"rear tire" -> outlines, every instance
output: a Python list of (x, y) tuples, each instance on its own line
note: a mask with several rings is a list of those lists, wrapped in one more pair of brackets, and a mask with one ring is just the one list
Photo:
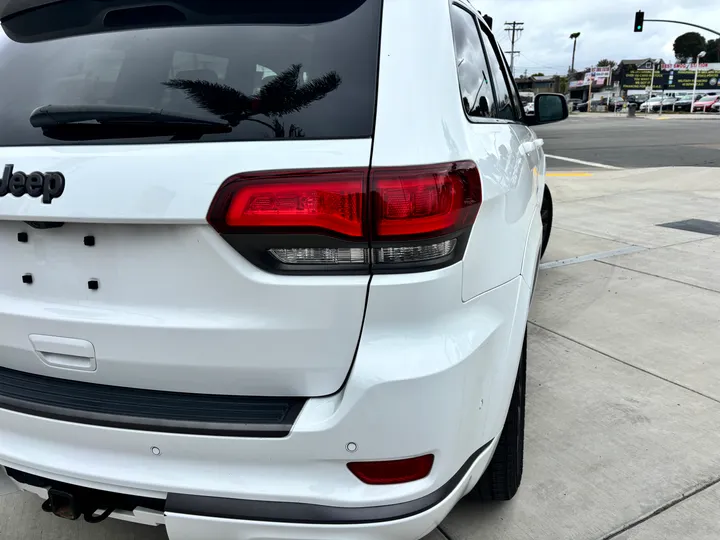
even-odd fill
[(551, 193), (547, 185), (544, 186), (544, 194), (541, 209), (542, 235), (541, 257), (544, 255), (550, 240), (553, 222), (553, 202)]
[(470, 493), (471, 498), (481, 501), (509, 501), (514, 497), (520, 487), (523, 470), (524, 445), (525, 403), (527, 336), (523, 344), (519, 367), (510, 406), (498, 445), (488, 467), (476, 486)]

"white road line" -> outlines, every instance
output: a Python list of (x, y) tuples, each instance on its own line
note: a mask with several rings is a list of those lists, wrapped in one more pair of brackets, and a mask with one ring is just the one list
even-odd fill
[(546, 154), (544, 155), (548, 158), (555, 159), (588, 166), (612, 170), (623, 170), (623, 168), (598, 163), (579, 160), (570, 158)]

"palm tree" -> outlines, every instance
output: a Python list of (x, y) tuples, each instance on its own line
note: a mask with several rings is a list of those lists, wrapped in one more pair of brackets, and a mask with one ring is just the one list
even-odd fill
[(580, 37), (581, 33), (579, 32), (575, 32), (570, 35), (569, 38), (574, 40), (573, 49), (571, 68), (570, 69), (571, 73), (575, 72), (574, 67), (575, 57), (576, 51), (577, 39)]
[[(233, 127), (244, 121), (259, 123), (271, 129), (278, 138), (285, 138), (285, 129), (278, 119), (285, 115), (298, 112), (338, 88), (342, 81), (339, 75), (333, 71), (299, 86), (299, 82), (302, 64), (294, 64), (262, 87), (254, 94), (249, 96), (227, 85), (204, 80), (172, 79), (164, 83), (167, 87), (184, 91), (189, 99), (199, 107), (225, 120)], [(302, 137), (302, 129), (292, 124), (290, 128), (290, 136)], [(271, 123), (252, 118), (257, 115), (263, 115), (273, 119)]]

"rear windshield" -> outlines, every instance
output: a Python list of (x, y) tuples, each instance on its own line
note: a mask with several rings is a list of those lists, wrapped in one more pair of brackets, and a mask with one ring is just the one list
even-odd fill
[(152, 108), (228, 122), (227, 132), (195, 134), (197, 142), (357, 138), (369, 138), (373, 132), (379, 50), (381, 0), (258, 0), (212, 2), (192, 0), (174, 0), (172, 8), (149, 7), (128, 10), (126, 1), (67, 0), (15, 16), (3, 22), (0, 46), (0, 146), (87, 144), (142, 144), (187, 141), (186, 133), (158, 133), (136, 124), (118, 129), (92, 121), (50, 129), (33, 127), (28, 119), (34, 109), (44, 106), (126, 106)]

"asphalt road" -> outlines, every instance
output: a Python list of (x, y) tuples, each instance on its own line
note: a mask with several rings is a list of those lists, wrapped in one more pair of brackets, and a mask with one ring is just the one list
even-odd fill
[[(547, 154), (624, 168), (687, 166), (720, 167), (720, 116), (700, 119), (670, 117), (666, 120), (618, 117), (611, 115), (594, 114), (578, 116), (574, 115), (562, 122), (536, 128), (537, 135), (545, 140), (545, 150)], [(548, 166), (553, 169), (576, 170), (586, 168), (581, 165), (548, 158)]]

